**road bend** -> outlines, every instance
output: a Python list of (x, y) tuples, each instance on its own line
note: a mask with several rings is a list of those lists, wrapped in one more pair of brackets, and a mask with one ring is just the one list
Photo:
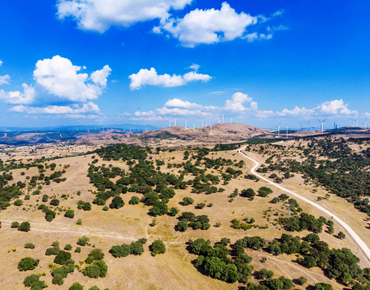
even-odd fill
[(271, 181), (255, 172), (255, 170), (259, 165), (259, 163), (243, 152), (241, 151), (247, 147), (245, 146), (237, 150), (240, 154), (252, 161), (256, 165), (251, 169), (251, 173), (262, 179), (268, 183), (292, 195), (297, 197), (306, 202), (326, 213), (326, 214), (330, 216), (342, 226), (353, 239), (362, 250), (367, 258), (370, 263), (370, 249), (365, 243), (355, 232), (352, 228), (341, 219), (328, 210), (317, 204), (301, 196), (296, 193), (289, 190)]

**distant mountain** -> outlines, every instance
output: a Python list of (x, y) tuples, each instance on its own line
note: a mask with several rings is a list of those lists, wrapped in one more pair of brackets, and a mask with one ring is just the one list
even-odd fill
[(72, 131), (88, 131), (107, 129), (121, 129), (127, 131), (139, 131), (139, 132), (148, 130), (149, 131), (160, 129), (160, 128), (152, 125), (148, 125), (126, 124), (106, 124), (104, 125), (85, 125), (65, 126), (43, 127), (0, 127), (0, 132), (49, 132)]

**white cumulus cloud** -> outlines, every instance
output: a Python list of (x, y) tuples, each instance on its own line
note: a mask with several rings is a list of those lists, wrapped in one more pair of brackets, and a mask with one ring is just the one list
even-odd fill
[(175, 98), (170, 100), (165, 103), (165, 107), (170, 107), (187, 108), (197, 108), (202, 107), (202, 106), (195, 103), (191, 103), (188, 101), (183, 101), (177, 98)]
[(220, 10), (214, 9), (196, 9), (188, 13), (181, 19), (168, 18), (167, 20), (161, 21), (161, 25), (156, 30), (158, 34), (160, 29), (169, 32), (173, 37), (178, 38), (182, 45), (188, 47), (193, 47), (200, 44), (210, 44), (222, 41), (230, 41), (242, 36), (245, 32), (247, 27), (256, 24), (259, 19), (243, 12), (239, 14), (227, 3), (223, 2)]
[(146, 69), (141, 69), (137, 74), (133, 74), (129, 76), (130, 80), (131, 80), (130, 85), (130, 89), (133, 90), (139, 89), (146, 85), (150, 85), (164, 87), (172, 87), (181, 86), (193, 81), (201, 81), (205, 82), (209, 81), (212, 77), (208, 75), (204, 74), (199, 74), (193, 71), (185, 74), (184, 76), (179, 75), (175, 75), (171, 76), (168, 74), (158, 75), (155, 69), (151, 68), (150, 70)]
[(348, 106), (348, 104), (344, 104), (343, 100), (341, 98), (340, 100), (336, 100), (325, 102), (318, 107), (317, 108), (321, 113), (326, 114), (345, 114), (343, 115), (357, 114), (357, 111), (352, 111), (347, 108)]
[(84, 102), (88, 100), (96, 99), (103, 91), (106, 86), (107, 78), (111, 70), (107, 65), (101, 70), (93, 72), (91, 76), (93, 83), (87, 83), (89, 77), (87, 73), (76, 73), (81, 70), (81, 66), (74, 66), (70, 60), (57, 55), (50, 59), (39, 60), (36, 64), (36, 68), (33, 74), (35, 81), (45, 89), (49, 93), (64, 99), (77, 102)]
[(313, 109), (307, 109), (303, 107), (304, 108), (299, 108), (297, 105), (293, 110), (283, 109), (283, 111), (281, 112), (277, 112), (276, 111), (277, 115), (282, 116), (293, 115), (291, 116), (304, 115), (310, 115), (314, 113), (316, 111)]
[(29, 104), (33, 102), (35, 97), (35, 90), (33, 87), (26, 85), (28, 84), (23, 83), (22, 85), (23, 89), (23, 93), (19, 91), (5, 92), (4, 90), (0, 90), (0, 99), (4, 101), (9, 104)]
[(16, 106), (10, 109), (9, 111), (22, 113), (35, 114), (71, 114), (94, 113), (99, 113), (100, 111), (99, 107), (95, 104), (91, 102), (89, 102), (80, 107), (73, 108), (69, 106), (55, 106), (53, 105), (45, 107), (29, 107), (21, 105)]
[(81, 29), (97, 31), (101, 33), (105, 32), (111, 26), (115, 26), (128, 27), (138, 22), (147, 21), (155, 19), (165, 19), (169, 17), (168, 11), (172, 9), (176, 10), (180, 10), (193, 1), (191, 0), (59, 0), (57, 4), (58, 13), (57, 14), (60, 19), (71, 17), (77, 22), (79, 28)]
[(0, 76), (0, 85), (9, 84), (10, 76), (8, 75), (3, 75), (5, 76)]
[[(253, 101), (251, 100), (253, 99), (247, 96), (249, 95), (238, 92), (236, 93), (234, 93), (231, 100), (226, 100), (225, 104), (224, 109), (228, 111), (240, 112), (245, 111), (248, 109), (243, 106), (244, 103)], [(256, 107), (258, 103), (254, 103), (252, 107)]]

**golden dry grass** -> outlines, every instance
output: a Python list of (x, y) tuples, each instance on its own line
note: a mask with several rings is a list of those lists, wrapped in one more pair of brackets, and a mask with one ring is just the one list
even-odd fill
[[(263, 181), (257, 182), (247, 180), (242, 177), (233, 180), (227, 185), (217, 185), (224, 188), (226, 192), (207, 195), (191, 193), (191, 188), (184, 190), (176, 190), (176, 196), (168, 202), (168, 207), (178, 207), (180, 212), (187, 211), (208, 215), (212, 226), (206, 231), (188, 229), (185, 233), (173, 231), (178, 219), (166, 215), (156, 218), (157, 224), (154, 228), (150, 226), (153, 218), (147, 214), (149, 207), (142, 205), (128, 205), (132, 196), (142, 196), (137, 193), (128, 193), (122, 196), (126, 205), (118, 210), (103, 211), (101, 206), (92, 205), (92, 210), (88, 212), (77, 209), (77, 200), (92, 202), (94, 195), (88, 190), (94, 190), (87, 176), (88, 165), (92, 160), (89, 155), (54, 160), (58, 170), (66, 165), (70, 165), (63, 176), (67, 181), (43, 187), (41, 196), (33, 196), (20, 207), (11, 206), (6, 210), (0, 212), (0, 220), (2, 224), (0, 239), (0, 258), (0, 273), (8, 273), (0, 276), (0, 289), (23, 289), (23, 279), (30, 274), (46, 272), (46, 276), (41, 278), (49, 284), (49, 289), (68, 289), (71, 284), (77, 281), (89, 288), (95, 285), (102, 289), (237, 289), (238, 283), (230, 284), (208, 277), (199, 272), (190, 262), (197, 257), (187, 252), (185, 242), (191, 239), (202, 238), (209, 239), (214, 243), (227, 236), (233, 242), (247, 235), (251, 236), (258, 235), (270, 241), (274, 238), (279, 238), (285, 230), (272, 225), (275, 211), (286, 216), (287, 209), (281, 204), (271, 204), (267, 202), (284, 192), (275, 189), (268, 198), (256, 197), (254, 201), (238, 196), (230, 203), (228, 196), (236, 189), (252, 188), (255, 190), (266, 185)], [(55, 256), (45, 256), (45, 251), (53, 241), (58, 240), (62, 248), (69, 243), (73, 246), (72, 257), (76, 262), (86, 258), (92, 247), (83, 247), (80, 254), (74, 252), (77, 239), (84, 235), (88, 236), (95, 247), (103, 250), (109, 268), (107, 278), (89, 279), (77, 271), (67, 276), (63, 286), (55, 286), (51, 284), (51, 276), (48, 266), (53, 260)], [(263, 267), (274, 271), (276, 277), (283, 275), (291, 279), (306, 276), (310, 284), (321, 282), (331, 283), (335, 289), (343, 289), (341, 285), (325, 277), (319, 268), (306, 269), (295, 262), (296, 257), (284, 255), (276, 257), (264, 252), (246, 250), (247, 254), (253, 257), (252, 263), (257, 271)], [(51, 223), (46, 221), (42, 212), (35, 209), (43, 194), (59, 197), (63, 194), (69, 195), (68, 199), (61, 201), (60, 207), (74, 209), (76, 214), (74, 219), (65, 218), (62, 210)], [(146, 252), (141, 256), (130, 256), (116, 260), (108, 252), (111, 246), (134, 241), (145, 236), (149, 241), (145, 246)], [(350, 238), (340, 240), (323, 231), (319, 237), (333, 247), (338, 248), (347, 247), (360, 257), (362, 267), (368, 266)], [(230, 227), (232, 218), (240, 219), (254, 217), (258, 226), (268, 224), (269, 229), (236, 230)], [(175, 172), (179, 169), (166, 169), (169, 157), (171, 163), (182, 163), (183, 151), (170, 152), (163, 152), (152, 157), (163, 159), (166, 163), (161, 169), (165, 172)], [(21, 258), (26, 256), (40, 259), (40, 264), (34, 271), (18, 272), (17, 264)], [(168, 245), (166, 254), (154, 257), (150, 255), (148, 247), (156, 239), (162, 239)], [(247, 163), (242, 169), (244, 173), (248, 172), (252, 164), (235, 152), (215, 152), (207, 157), (220, 157), (233, 160), (243, 160)], [(23, 233), (10, 228), (11, 221), (31, 221), (31, 232)], [(301, 187), (296, 184), (283, 184), (314, 198), (322, 192), (313, 195), (308, 187)], [(318, 216), (322, 215), (318, 210), (298, 200), (304, 211)], [(351, 207), (344, 204), (339, 207), (344, 211), (335, 212), (344, 219), (348, 212), (355, 213)], [(13, 170), (14, 181), (25, 181), (25, 176), (20, 175), (23, 169)], [(184, 206), (180, 204), (184, 196), (191, 196), (195, 201), (193, 205)], [(120, 162), (107, 162), (99, 161), (97, 165), (111, 164), (127, 170), (128, 166)], [(195, 205), (202, 202), (208, 204), (213, 202), (213, 206), (202, 209), (195, 209)], [(26, 242), (33, 242), (37, 247), (33, 250), (22, 248)], [(38, 174), (36, 168), (30, 168), (25, 175), (32, 176)], [(270, 221), (263, 217), (263, 211), (271, 209)], [(332, 196), (327, 206), (335, 202), (339, 204), (339, 200)], [(305, 231), (292, 235), (306, 236), (309, 232)], [(83, 222), (81, 226), (74, 224), (79, 217)], [(260, 263), (262, 257), (267, 257), (267, 263)], [(335, 231), (344, 230), (335, 224)], [(213, 174), (220, 174), (215, 170), (207, 170)], [(215, 223), (221, 223), (221, 227), (215, 227)], [(81, 196), (76, 195), (77, 191), (81, 191)], [(362, 220), (356, 217), (353, 222)], [(15, 246), (16, 252), (11, 251)]]

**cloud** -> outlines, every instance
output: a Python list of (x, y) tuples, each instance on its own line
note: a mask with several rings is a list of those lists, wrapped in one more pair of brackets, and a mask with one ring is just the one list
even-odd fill
[(2, 66), (3, 62), (3, 61), (0, 60), (0, 66)]
[(293, 115), (291, 116), (304, 115), (312, 115), (315, 111), (315, 109), (307, 109), (303, 107), (304, 108), (299, 108), (297, 105), (293, 110), (283, 109), (283, 111), (281, 112), (276, 112), (277, 115), (282, 116)]
[(171, 76), (168, 74), (158, 75), (155, 69), (151, 68), (150, 70), (145, 69), (141, 69), (137, 74), (133, 74), (129, 76), (130, 80), (131, 80), (130, 85), (130, 89), (133, 90), (139, 89), (146, 85), (150, 85), (164, 87), (172, 87), (181, 86), (193, 81), (201, 81), (206, 82), (213, 78), (209, 75), (203, 74), (199, 74), (193, 71), (185, 74), (184, 76), (176, 75)]
[[(231, 100), (226, 100), (225, 104), (224, 109), (228, 111), (239, 112), (245, 111), (248, 109), (243, 106), (243, 104), (246, 102), (251, 102), (252, 100), (253, 99), (247, 96), (249, 95), (239, 92), (235, 93), (234, 93)], [(257, 103), (253, 102), (254, 103), (253, 106), (256, 107), (257, 105)]]
[(80, 107), (73, 108), (69, 106), (48, 106), (43, 108), (39, 107), (29, 107), (21, 105), (16, 106), (10, 109), (9, 111), (14, 112), (32, 114), (72, 114), (93, 113), (100, 113), (100, 111), (99, 107), (95, 104), (91, 102), (89, 102)]
[(286, 12), (284, 11), (286, 10), (282, 9), (280, 10), (279, 10), (272, 14), (272, 17), (276, 17), (281, 16)]
[(6, 92), (2, 90), (0, 90), (0, 99), (4, 101), (9, 104), (29, 104), (33, 102), (35, 97), (35, 90), (33, 87), (26, 85), (28, 84), (23, 83), (22, 85), (23, 89), (23, 93), (19, 91)]
[(170, 107), (187, 108), (198, 108), (202, 106), (194, 103), (191, 103), (187, 101), (183, 101), (177, 98), (175, 98), (170, 100), (165, 103), (165, 107)]
[(0, 76), (0, 85), (9, 84), (10, 76), (8, 75), (3, 75), (5, 76)]
[(278, 25), (280, 26), (275, 27), (277, 26), (269, 27), (268, 26), (267, 31), (278, 31), (289, 30), (289, 27), (282, 25)]
[(57, 4), (57, 14), (60, 19), (71, 17), (76, 21), (80, 29), (96, 31), (102, 33), (109, 29), (110, 26), (128, 27), (136, 23), (156, 19), (166, 20), (169, 16), (168, 11), (172, 9), (176, 10), (180, 10), (193, 1), (191, 0), (107, 0), (60, 0)]
[(187, 68), (191, 69), (195, 71), (199, 71), (198, 70), (200, 67), (201, 66), (197, 64), (193, 64)]
[(274, 36), (271, 33), (266, 35), (262, 33), (260, 34), (259, 34), (256, 32), (255, 32), (246, 35), (240, 38), (245, 39), (249, 42), (252, 42), (256, 40), (268, 40), (272, 38)]
[(245, 32), (247, 27), (255, 24), (258, 22), (258, 18), (242, 12), (239, 15), (228, 3), (224, 2), (219, 10), (213, 8), (208, 10), (196, 9), (185, 15), (184, 18), (180, 19), (169, 18), (161, 21), (161, 25), (156, 30), (157, 32), (161, 30), (169, 32), (173, 37), (178, 38), (182, 45), (186, 47), (193, 47), (200, 44), (208, 44), (217, 43), (221, 41), (230, 41), (242, 36)]
[(93, 83), (86, 83), (89, 79), (88, 73), (82, 73), (78, 74), (77, 72), (81, 70), (81, 66), (74, 66), (70, 60), (57, 55), (50, 59), (39, 60), (36, 64), (36, 68), (33, 74), (35, 81), (45, 89), (50, 94), (52, 94), (61, 98), (76, 102), (84, 102), (88, 100), (96, 99), (103, 91), (106, 86), (107, 80), (111, 70), (107, 65), (101, 70), (96, 71), (91, 74), (91, 79)]
[(315, 109), (318, 109), (321, 113), (326, 114), (332, 114), (336, 115), (339, 114), (343, 115), (358, 114), (358, 112), (356, 111), (352, 111), (347, 108), (348, 106), (348, 104), (344, 104), (343, 100), (341, 98), (340, 100), (336, 100), (325, 102)]
[(98, 70), (92, 73), (90, 77), (91, 78), (93, 82), (101, 86), (102, 87), (106, 87), (107, 81), (108, 76), (110, 75), (111, 69), (108, 65), (105, 65), (102, 70)]
[(257, 111), (256, 116), (256, 117), (261, 118), (266, 118), (274, 116), (276, 114), (271, 110), (260, 110), (262, 111)]

